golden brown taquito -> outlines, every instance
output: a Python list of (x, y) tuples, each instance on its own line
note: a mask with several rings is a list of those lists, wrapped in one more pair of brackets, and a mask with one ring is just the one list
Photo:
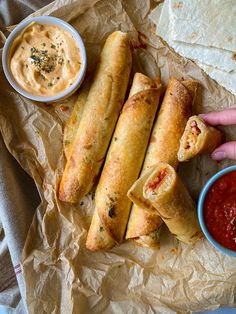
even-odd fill
[(102, 50), (99, 63), (90, 89), (88, 95), (75, 139), (71, 148), (71, 154), (67, 162), (62, 178), (59, 189), (59, 199), (66, 202), (75, 203), (91, 190), (94, 183), (97, 179), (98, 174), (104, 159), (120, 110), (121, 110), (127, 87), (131, 68), (132, 59), (128, 33), (116, 31), (108, 37)]
[[(167, 162), (177, 169), (178, 163), (177, 154), (179, 147), (179, 142), (188, 119), (191, 114), (192, 106), (198, 85), (196, 81), (190, 80), (180, 81), (175, 78), (171, 78), (168, 85), (158, 116), (153, 129), (151, 138), (140, 177), (142, 177), (146, 170), (155, 164), (161, 162)], [(159, 247), (159, 240), (160, 230), (158, 230), (162, 223), (162, 221), (157, 212), (152, 206), (148, 210), (144, 207), (133, 204), (126, 233), (126, 239), (134, 239), (137, 244), (158, 249)], [(129, 193), (133, 193), (135, 199), (135, 191), (131, 189)], [(142, 190), (142, 185), (141, 187), (137, 194)]]
[(188, 191), (178, 176), (174, 168), (165, 163), (160, 163), (150, 169), (151, 171), (148, 176), (143, 187), (143, 195), (152, 205), (158, 212), (172, 234), (173, 234), (181, 241), (188, 244), (193, 244), (202, 236), (202, 232), (198, 220), (196, 206)]
[(138, 177), (144, 158), (152, 127), (159, 101), (159, 91), (160, 87), (158, 83), (142, 74), (136, 72), (133, 82), (129, 97), (123, 108), (122, 112), (119, 118), (106, 159), (104, 167), (97, 188), (95, 196), (95, 211), (89, 231), (86, 243), (86, 247), (91, 250), (98, 250), (110, 248), (116, 244), (120, 244), (123, 240), (131, 206), (131, 202), (127, 196), (127, 192), (131, 186)]
[(200, 154), (209, 153), (213, 152), (214, 149), (222, 143), (223, 138), (223, 134), (217, 129), (213, 127), (207, 125), (200, 117), (196, 116), (192, 116), (188, 121), (183, 134), (180, 141), (180, 145), (178, 153), (178, 159), (180, 162), (187, 161), (196, 156)]
[(63, 142), (64, 152), (67, 160), (68, 160), (71, 154), (73, 143), (74, 140), (79, 126), (85, 106), (89, 91), (90, 87), (90, 82), (86, 82), (85, 84), (80, 91), (78, 97), (71, 114), (65, 125), (63, 137)]

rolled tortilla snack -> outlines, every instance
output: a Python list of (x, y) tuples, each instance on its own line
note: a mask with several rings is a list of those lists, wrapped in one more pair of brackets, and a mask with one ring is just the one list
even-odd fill
[(66, 123), (65, 125), (63, 138), (63, 142), (64, 152), (67, 160), (68, 160), (71, 154), (71, 152), (73, 144), (82, 116), (84, 110), (90, 87), (90, 82), (86, 82), (85, 84), (80, 91), (72, 112), (70, 117)]
[[(179, 142), (188, 119), (191, 113), (192, 105), (198, 85), (196, 81), (190, 80), (180, 81), (175, 78), (171, 78), (169, 83), (156, 121), (153, 129), (151, 138), (140, 177), (142, 177), (147, 170), (155, 164), (161, 162), (165, 162), (170, 164), (176, 169), (178, 165), (177, 153), (179, 148)], [(147, 207), (146, 200), (142, 197), (143, 181), (138, 180), (131, 188), (128, 195), (135, 204), (141, 199), (139, 206), (133, 204), (126, 233), (126, 239), (134, 239), (140, 245), (147, 246), (155, 248), (159, 248), (159, 236), (160, 232), (159, 228), (163, 222), (151, 204)]]
[(116, 31), (108, 37), (103, 48), (98, 66), (90, 89), (88, 95), (83, 112), (71, 151), (71, 154), (67, 162), (62, 178), (59, 189), (59, 199), (66, 202), (74, 203), (80, 200), (83, 196), (89, 192), (96, 181), (102, 164), (120, 111), (123, 103), (128, 83), (131, 67), (132, 58), (128, 34)]
[(166, 163), (160, 163), (152, 168), (153, 170), (149, 175), (143, 187), (143, 196), (154, 206), (172, 234), (173, 234), (181, 241), (188, 244), (193, 244), (202, 236), (202, 232), (198, 222), (196, 206), (188, 191), (178, 176), (174, 168)]
[(94, 215), (93, 215), (91, 223), (87, 237), (86, 242), (86, 247), (90, 250), (94, 251), (107, 250), (115, 246), (116, 244), (115, 240), (112, 238), (110, 234), (106, 231), (101, 223), (100, 219), (98, 215), (97, 208), (95, 207)]
[[(97, 189), (95, 196), (95, 215), (100, 219), (94, 218), (90, 227), (87, 238), (86, 247), (91, 250), (100, 250), (104, 244), (104, 249), (122, 243), (128, 219), (131, 205), (131, 202), (127, 196), (127, 192), (133, 183), (137, 178), (141, 168), (150, 135), (158, 104), (159, 92), (159, 85), (154, 81), (140, 73), (136, 73), (133, 81), (133, 85), (128, 99), (124, 106), (116, 127)], [(103, 233), (99, 236), (97, 233)], [(110, 239), (110, 245), (107, 244)], [(103, 239), (107, 235), (106, 240)]]
[[(153, 249), (158, 250), (160, 249), (160, 236), (161, 230), (162, 225), (156, 229), (152, 232), (148, 233), (148, 235), (144, 235), (140, 236), (135, 239), (131, 239), (135, 242), (136, 245), (144, 247), (148, 247)], [(159, 219), (161, 219), (160, 217)]]
[(205, 153), (211, 153), (215, 148), (221, 144), (223, 139), (223, 135), (220, 131), (213, 127), (207, 125), (200, 117), (196, 116), (191, 116), (188, 121), (183, 134), (180, 141), (180, 145), (178, 153), (178, 160), (182, 162), (189, 160), (197, 155)]

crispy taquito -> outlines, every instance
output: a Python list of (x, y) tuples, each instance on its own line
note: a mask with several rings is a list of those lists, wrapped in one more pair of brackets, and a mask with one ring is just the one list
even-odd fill
[(138, 177), (144, 158), (152, 127), (159, 101), (159, 93), (160, 86), (156, 81), (151, 79), (140, 73), (136, 73), (134, 78), (129, 97), (123, 108), (122, 112), (119, 118), (106, 159), (104, 167), (97, 188), (95, 196), (95, 213), (88, 233), (86, 245), (89, 250), (96, 250), (107, 249), (121, 243), (123, 240), (131, 206), (131, 202), (127, 196), (127, 192), (131, 186)]
[(89, 192), (96, 181), (101, 167), (105, 158), (106, 152), (116, 124), (119, 113), (122, 107), (130, 75), (132, 59), (128, 33), (116, 31), (108, 37), (102, 50), (99, 63), (91, 85), (76, 135), (71, 148), (71, 152), (68, 160), (60, 183), (59, 192), (59, 199), (66, 202), (74, 203), (78, 201)]
[[(191, 114), (192, 106), (198, 85), (197, 81), (188, 80), (180, 81), (175, 78), (171, 78), (168, 85), (157, 119), (155, 123), (142, 170), (140, 176), (142, 176), (148, 168), (159, 162), (165, 162), (170, 164), (176, 169), (178, 165), (177, 153), (179, 148), (179, 142), (188, 119)], [(148, 209), (134, 204), (131, 211), (126, 234), (126, 239), (132, 239), (139, 245), (151, 247), (157, 249), (159, 248), (160, 228), (162, 221), (156, 210), (152, 206)], [(140, 189), (136, 192), (132, 187), (128, 194), (139, 197)]]
[(217, 129), (213, 127), (206, 124), (200, 117), (196, 116), (192, 116), (188, 121), (183, 134), (180, 141), (180, 145), (178, 153), (178, 159), (180, 162), (187, 161), (200, 154), (209, 153), (213, 152), (214, 149), (222, 143), (223, 138), (223, 134)]
[(198, 220), (196, 206), (187, 189), (182, 182), (173, 167), (165, 163), (159, 163), (147, 171), (145, 177), (146, 177), (143, 189), (143, 196), (157, 211), (167, 226), (171, 233), (175, 235), (177, 239), (188, 244), (193, 244), (202, 236), (202, 232)]

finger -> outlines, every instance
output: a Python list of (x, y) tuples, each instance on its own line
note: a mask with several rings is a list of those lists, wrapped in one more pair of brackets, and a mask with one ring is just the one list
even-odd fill
[(211, 112), (207, 114), (200, 114), (199, 116), (207, 123), (211, 125), (229, 125), (236, 124), (236, 109), (227, 109), (229, 110), (225, 110), (218, 112)]
[(236, 141), (231, 141), (233, 142), (228, 142), (223, 144), (215, 149), (211, 155), (212, 159), (220, 161), (221, 160), (225, 159), (229, 159), (236, 160)]

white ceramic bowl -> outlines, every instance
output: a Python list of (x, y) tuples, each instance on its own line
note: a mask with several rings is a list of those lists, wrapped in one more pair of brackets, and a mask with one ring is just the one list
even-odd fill
[[(41, 17), (36, 17), (25, 20), (18, 25), (11, 33), (7, 39), (3, 49), (2, 58), (3, 69), (6, 77), (8, 81), (15, 90), (19, 93), (25, 97), (35, 101), (44, 102), (53, 102), (58, 101), (64, 99), (75, 92), (82, 83), (85, 75), (87, 62), (85, 46), (81, 37), (75, 29), (69, 24), (61, 19), (49, 16), (39, 16)], [(36, 22), (42, 24), (47, 24), (59, 26), (72, 35), (78, 46), (80, 50), (81, 56), (81, 66), (80, 71), (76, 80), (69, 88), (64, 91), (52, 96), (39, 96), (33, 95), (22, 88), (15, 80), (8, 65), (8, 54), (10, 50), (12, 44), (14, 40), (24, 28), (28, 26), (31, 22)]]

